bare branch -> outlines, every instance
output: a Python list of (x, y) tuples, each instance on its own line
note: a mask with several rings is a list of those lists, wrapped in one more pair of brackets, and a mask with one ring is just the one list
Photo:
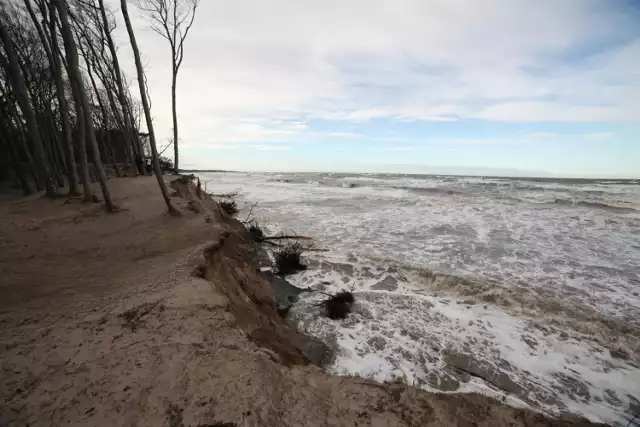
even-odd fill
[(160, 156), (171, 146), (173, 145), (173, 141), (170, 141), (166, 146), (161, 149), (163, 150), (160, 150), (159, 155)]

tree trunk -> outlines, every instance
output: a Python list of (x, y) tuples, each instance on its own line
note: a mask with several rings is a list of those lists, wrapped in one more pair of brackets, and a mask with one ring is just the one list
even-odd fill
[[(113, 63), (113, 67), (115, 75), (116, 84), (118, 89), (117, 93), (122, 109), (125, 127), (128, 139), (128, 144), (126, 144), (127, 157), (134, 163), (135, 161), (133, 154), (134, 146), (135, 143), (133, 133), (133, 128), (126, 112), (126, 100), (117, 52), (112, 38), (110, 33), (108, 30), (108, 21), (104, 4), (104, 0), (99, 0), (99, 5), (101, 13), (105, 35)], [(135, 173), (136, 165), (132, 164), (131, 170)]]
[(59, 105), (62, 133), (62, 142), (66, 163), (66, 168), (69, 185), (68, 193), (70, 197), (80, 195), (78, 187), (78, 178), (76, 170), (76, 162), (70, 123), (69, 122), (69, 109), (65, 95), (64, 83), (62, 76), (62, 68), (59, 55), (60, 53), (57, 41), (55, 11), (54, 4), (49, 4), (50, 9), (49, 30), (51, 34), (51, 50), (53, 70), (55, 79), (57, 100)]
[[(110, 149), (113, 154), (113, 149), (110, 142), (110, 135), (108, 123), (109, 120), (107, 110), (99, 93), (98, 87), (93, 76), (91, 64), (93, 61), (87, 60), (85, 55), (85, 60), (89, 77), (102, 115), (102, 136), (106, 137), (107, 141), (106, 145), (103, 137), (100, 139), (105, 157), (108, 157), (107, 145)], [(112, 155), (113, 166), (117, 176), (119, 176), (115, 155)], [(80, 46), (82, 52), (84, 52)], [(94, 67), (95, 69), (95, 62)]]
[(178, 125), (177, 118), (176, 95), (177, 71), (178, 70), (174, 68), (172, 72), (172, 105), (173, 127), (173, 134), (174, 156), (174, 173), (179, 174), (179, 159), (178, 136)]
[(94, 198), (92, 190), (90, 186), (91, 182), (89, 174), (89, 170), (86, 147), (86, 133), (84, 123), (84, 112), (81, 101), (78, 96), (78, 91), (74, 88), (75, 82), (71, 80), (73, 98), (76, 106), (76, 117), (77, 139), (78, 153), (80, 160), (80, 176), (84, 195), (83, 200), (86, 202), (92, 202)]
[(138, 132), (139, 128), (139, 122), (136, 127), (132, 124), (136, 123), (133, 114), (131, 104), (129, 100), (127, 100), (127, 114), (132, 125), (133, 130), (134, 144), (134, 150), (136, 158), (136, 164), (138, 171), (141, 175), (145, 175), (146, 173), (144, 165), (144, 158), (145, 154), (142, 145)]
[(181, 216), (180, 211), (174, 207), (170, 200), (159, 162), (153, 126), (147, 95), (144, 84), (144, 78), (142, 65), (138, 48), (133, 30), (128, 13), (127, 8), (126, 0), (121, 0), (121, 7), (132, 47), (136, 66), (139, 87), (146, 121), (150, 139), (150, 144), (152, 152), (152, 159), (154, 171), (163, 197), (167, 206), (169, 213), (174, 216)]
[(106, 177), (101, 160), (92, 119), (90, 113), (90, 108), (87, 96), (79, 66), (79, 62), (74, 37), (69, 22), (65, 2), (62, 0), (54, 0), (59, 13), (62, 32), (69, 69), (69, 75), (72, 80), (76, 80), (74, 86), (78, 93), (84, 113), (84, 119), (89, 141), (92, 151), (95, 166), (107, 211), (113, 212), (118, 209), (113, 202), (106, 181)]
[[(71, 92), (74, 100), (76, 116), (76, 124), (77, 136), (76, 143), (78, 150), (78, 158), (80, 166), (80, 181), (83, 187), (83, 202), (94, 202), (94, 197), (91, 187), (91, 182), (87, 157), (86, 140), (86, 135), (84, 123), (84, 114), (82, 102), (79, 96), (79, 92), (76, 88), (76, 84), (75, 79), (70, 78)], [(67, 75), (71, 77), (68, 61), (63, 60), (60, 50), (56, 47), (56, 51), (59, 53), (58, 60), (61, 65), (60, 74), (63, 68), (67, 70)], [(55, 6), (52, 0), (50, 4), (51, 14), (51, 22), (55, 22)], [(70, 122), (69, 123), (69, 132), (72, 134)], [(52, 29), (53, 32), (57, 31), (55, 26)], [(52, 38), (52, 45), (55, 44)], [(57, 47), (57, 40), (55, 43)], [(71, 149), (73, 153), (73, 147)]]
[(45, 192), (48, 197), (55, 197), (57, 194), (57, 190), (50, 173), (49, 165), (47, 164), (45, 152), (36, 121), (28, 96), (15, 48), (3, 21), (0, 19), (0, 40), (4, 46), (7, 59), (0, 55), (0, 64), (5, 67), (15, 95), (18, 100), (21, 109), (27, 123), (27, 130), (33, 146), (38, 171), (44, 182)]
[(0, 120), (0, 138), (4, 143), (5, 146), (3, 150), (6, 154), (9, 165), (13, 169), (22, 189), (24, 196), (28, 196), (33, 193), (27, 179), (25, 170), (17, 149), (13, 145), (9, 138), (9, 132), (4, 123), (4, 120)]

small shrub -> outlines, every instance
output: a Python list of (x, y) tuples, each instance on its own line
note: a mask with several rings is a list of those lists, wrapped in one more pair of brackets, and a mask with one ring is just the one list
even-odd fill
[(228, 214), (233, 217), (234, 216), (238, 214), (239, 210), (237, 204), (234, 200), (225, 201), (227, 200), (220, 202), (220, 207)]
[(281, 247), (273, 253), (274, 255), (277, 273), (281, 275), (288, 275), (306, 269), (306, 265), (302, 264), (301, 259), (303, 249), (301, 245), (297, 243), (291, 243)]
[(352, 306), (355, 301), (354, 295), (350, 292), (346, 291), (342, 291), (327, 299), (324, 303), (326, 315), (333, 320), (346, 318), (351, 311)]

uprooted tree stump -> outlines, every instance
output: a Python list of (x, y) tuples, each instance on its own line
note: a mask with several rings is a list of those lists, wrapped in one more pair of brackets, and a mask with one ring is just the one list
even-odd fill
[(301, 262), (303, 247), (297, 241), (280, 247), (273, 252), (277, 274), (282, 275), (282, 276), (294, 273), (299, 271), (306, 270), (306, 265)]
[(256, 221), (251, 221), (247, 229), (253, 241), (259, 242), (265, 237), (263, 232)]
[(220, 202), (219, 203), (221, 208), (228, 214), (233, 217), (237, 215), (239, 211), (237, 204), (234, 200), (224, 200)]
[(334, 295), (332, 295), (327, 299), (321, 303), (324, 307), (326, 316), (334, 320), (345, 319), (351, 311), (353, 305), (355, 301), (354, 294), (348, 291), (341, 291)]

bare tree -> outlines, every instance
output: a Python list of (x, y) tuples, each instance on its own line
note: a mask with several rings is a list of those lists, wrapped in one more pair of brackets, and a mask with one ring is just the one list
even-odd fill
[[(99, 0), (100, 16), (102, 20), (102, 29), (110, 52), (113, 65), (114, 75), (114, 79), (117, 86), (117, 96), (123, 112), (126, 110), (126, 97), (118, 57), (111, 33), (112, 29), (107, 15), (107, 11), (104, 4), (104, 0)], [(133, 133), (133, 127), (128, 114), (124, 113), (123, 118), (125, 129), (128, 139), (127, 149), (128, 155), (134, 164), (132, 169), (135, 171), (136, 164), (139, 163), (134, 158), (134, 151), (135, 143)]]
[[(23, 115), (25, 119), (28, 135), (31, 142), (38, 171), (44, 183), (46, 195), (54, 198), (57, 194), (57, 189), (52, 177), (50, 167), (46, 155), (45, 150), (38, 127), (37, 119), (33, 111), (26, 87), (25, 82), (14, 43), (5, 24), (5, 17), (0, 15), (0, 42), (4, 48), (6, 54), (6, 58), (0, 54), (0, 66), (5, 69)], [(4, 3), (0, 3), (3, 7)]]
[(199, 0), (138, 0), (138, 7), (142, 10), (148, 13), (152, 21), (151, 28), (168, 41), (171, 49), (172, 61), (172, 84), (171, 88), (172, 102), (173, 130), (174, 152), (174, 160), (175, 174), (179, 171), (178, 131), (176, 99), (176, 89), (178, 72), (183, 60), (184, 54), (184, 42), (193, 24)]
[[(73, 151), (73, 146), (71, 132), (68, 117), (69, 116), (68, 107), (64, 92), (64, 86), (57, 42), (57, 35), (55, 29), (55, 20), (53, 16), (49, 21), (49, 28), (50, 34), (48, 38), (44, 30), (40, 25), (39, 21), (31, 5), (31, 0), (24, 0), (25, 5), (39, 36), (41, 42), (47, 54), (55, 80), (57, 99), (60, 111), (60, 119), (62, 130), (63, 146), (66, 166), (66, 170), (69, 186), (68, 192), (70, 196), (74, 196), (79, 195), (77, 174), (75, 168), (75, 155)], [(46, 10), (43, 6), (41, 10), (43, 16), (43, 20), (47, 22)]]
[(176, 208), (172, 204), (169, 196), (160, 166), (155, 137), (154, 129), (148, 101), (148, 96), (145, 87), (145, 80), (139, 51), (135, 36), (128, 13), (126, 0), (121, 0), (121, 8), (134, 55), (140, 93), (144, 111), (151, 146), (153, 167), (161, 192), (167, 206), (169, 213), (174, 216), (181, 216), (180, 211)]
[(112, 212), (118, 210), (113, 202), (106, 181), (106, 177), (101, 159), (92, 118), (86, 90), (80, 69), (78, 56), (74, 36), (69, 21), (66, 5), (64, 0), (54, 0), (59, 15), (62, 33), (68, 64), (69, 74), (74, 89), (77, 108), (82, 108), (84, 119), (84, 123), (79, 123), (79, 126), (85, 126), (86, 134), (90, 144), (95, 166), (107, 211)]

